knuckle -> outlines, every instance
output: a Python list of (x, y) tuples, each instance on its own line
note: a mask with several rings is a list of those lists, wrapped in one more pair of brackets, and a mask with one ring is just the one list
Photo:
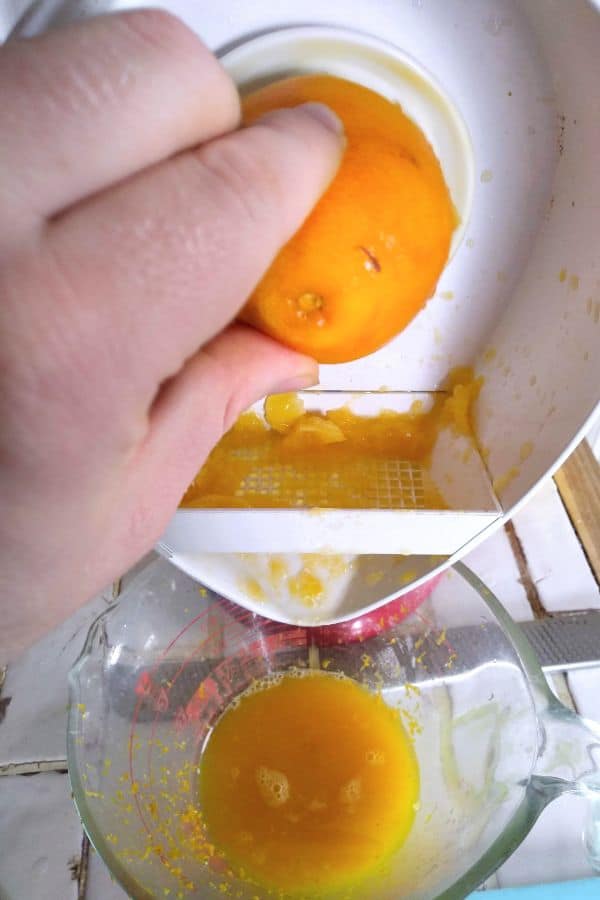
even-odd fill
[(215, 184), (215, 189), (224, 203), (232, 207), (232, 213), (238, 216), (242, 215), (251, 225), (259, 225), (263, 230), (277, 223), (281, 206), (281, 195), (282, 189), (278, 179), (262, 154), (258, 153), (249, 141), (240, 140), (240, 135), (235, 135), (231, 140), (225, 139), (201, 149), (199, 155), (202, 164)]
[(179, 18), (163, 9), (153, 8), (126, 11), (119, 17), (125, 27), (137, 37), (155, 49), (165, 51), (170, 54), (180, 54), (188, 49), (197, 53), (201, 43), (195, 35)]

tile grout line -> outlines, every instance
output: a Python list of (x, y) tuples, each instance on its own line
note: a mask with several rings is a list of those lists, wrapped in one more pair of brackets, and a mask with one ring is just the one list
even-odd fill
[(77, 870), (77, 900), (85, 900), (87, 889), (89, 863), (91, 844), (86, 832), (83, 830), (79, 862)]
[[(77, 871), (77, 900), (86, 900), (87, 895), (90, 853), (91, 851), (91, 844), (85, 829), (83, 829), (79, 863)], [(112, 583), (112, 601), (117, 601), (122, 589), (122, 577), (120, 577)]]
[(5, 719), (6, 711), (12, 700), (12, 697), (2, 697), (2, 693), (8, 669), (7, 665), (0, 665), (0, 723)]
[(581, 711), (571, 688), (570, 676), (570, 672), (563, 672), (565, 683), (565, 687), (571, 700), (572, 706), (573, 711), (578, 715), (582, 715)]
[(27, 761), (19, 763), (7, 763), (0, 765), (0, 777), (23, 776), (28, 776), (47, 773), (66, 774), (68, 770), (66, 757), (52, 760), (45, 760)]
[[(530, 572), (526, 554), (523, 546), (512, 520), (504, 523), (504, 530), (507, 536), (511, 550), (519, 572), (519, 579), (526, 593), (526, 597), (535, 619), (542, 619), (551, 615), (546, 609), (541, 599), (539, 592)], [(552, 691), (558, 695), (559, 701), (579, 714), (578, 706), (572, 691), (568, 672), (558, 672), (553, 674), (551, 685), (547, 674), (546, 678)], [(495, 873), (497, 887), (502, 887), (502, 883), (499, 878), (499, 873), (503, 870), (501, 865)]]
[(541, 600), (537, 587), (530, 573), (525, 551), (512, 521), (509, 521), (504, 524), (504, 530), (507, 535), (509, 542), (519, 573), (519, 579), (525, 591), (527, 600), (529, 604), (535, 619), (542, 619), (549, 615)]
[[(550, 615), (542, 603), (537, 587), (530, 573), (527, 558), (521, 541), (512, 520), (505, 523), (504, 528), (508, 538), (511, 550), (518, 568), (520, 580), (525, 590), (527, 599), (535, 619), (545, 618)], [(566, 695), (559, 698), (564, 705), (569, 706), (577, 713), (579, 712), (575, 698), (571, 689), (569, 677), (567, 672), (558, 672), (553, 675), (556, 680), (556, 685), (560, 684)], [(577, 530), (574, 528), (576, 536)]]

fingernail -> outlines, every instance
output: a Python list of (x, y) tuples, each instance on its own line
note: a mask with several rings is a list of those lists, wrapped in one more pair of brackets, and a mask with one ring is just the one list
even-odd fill
[(272, 388), (271, 393), (284, 393), (300, 391), (316, 385), (319, 383), (318, 369), (315, 370), (285, 379)]
[(338, 135), (344, 134), (344, 127), (343, 123), (336, 113), (324, 104), (316, 102), (309, 102), (303, 104), (299, 107), (314, 118), (331, 131)]

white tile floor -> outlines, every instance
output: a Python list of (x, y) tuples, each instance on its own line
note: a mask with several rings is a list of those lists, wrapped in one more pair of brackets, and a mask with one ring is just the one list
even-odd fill
[(0, 778), (0, 897), (5, 900), (69, 900), (77, 898), (77, 879), (73, 870), (79, 861), (82, 839), (81, 825), (71, 799), (67, 775), (52, 773), (27, 777), (21, 775)]
[(495, 594), (516, 621), (523, 621), (533, 618), (532, 610), (527, 598), (524, 586), (519, 579), (520, 575), (506, 532), (502, 529), (496, 532), (472, 551), (464, 561)]
[[(79, 856), (83, 836), (71, 799), (66, 774), (38, 774), (27, 777), (16, 773), (33, 771), (40, 762), (51, 768), (65, 769), (65, 741), (66, 673), (79, 652), (88, 626), (111, 598), (108, 590), (35, 647), (10, 669), (2, 695), (12, 697), (0, 729), (0, 778), (0, 895), (3, 900), (77, 898), (77, 881), (72, 881), (68, 863)], [(553, 484), (548, 484), (516, 518), (514, 524), (534, 590), (546, 610), (600, 607), (599, 591)], [(521, 885), (593, 875), (583, 851), (581, 832), (585, 808), (582, 800), (570, 796), (556, 801), (544, 812), (528, 838), (485, 887)], [(493, 589), (516, 620), (532, 618), (523, 576), (523, 559), (520, 570), (505, 531), (498, 531), (464, 560)], [(600, 720), (600, 668), (556, 679), (555, 689), (563, 701), (573, 702), (582, 714)], [(112, 881), (101, 859), (90, 849), (86, 879), (80, 886), (79, 900), (124, 900), (126, 894)]]
[(549, 479), (538, 491), (533, 501), (524, 506), (515, 516), (513, 522), (518, 535), (526, 551), (528, 567), (544, 607), (549, 613), (567, 610), (576, 610), (600, 606), (598, 586), (585, 558), (582, 548), (566, 514), (559, 494), (553, 481)]
[(106, 607), (112, 598), (112, 589), (107, 589), (29, 651), (8, 670), (3, 691), (4, 697), (11, 697), (4, 721), (0, 727), (0, 773), (6, 765), (25, 764), (38, 761), (50, 762), (66, 759), (65, 713), (68, 693), (67, 674), (79, 654), (91, 623)]
[(88, 868), (87, 886), (85, 896), (86, 900), (126, 900), (127, 896), (125, 892), (117, 883), (113, 881), (109, 872), (102, 860), (92, 848), (90, 848)]
[(568, 674), (567, 679), (570, 691), (578, 711), (585, 716), (600, 722), (600, 668), (584, 671), (576, 671)]

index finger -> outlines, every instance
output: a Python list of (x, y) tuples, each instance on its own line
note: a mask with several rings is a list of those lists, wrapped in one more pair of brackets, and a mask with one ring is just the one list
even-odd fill
[[(176, 157), (74, 208), (52, 222), (43, 244), (44, 278), (55, 285), (55, 301), (42, 319), (52, 319), (60, 332), (76, 338), (80, 356), (87, 361), (98, 355), (98, 347), (108, 347), (128, 364), (127, 384), (154, 393), (157, 384), (173, 376), (193, 353), (232, 320), (279, 249), (300, 226), (336, 172), (344, 146), (339, 119), (316, 103), (270, 113), (248, 127)], [(47, 306), (46, 289), (36, 301)]]
[(38, 38), (10, 43), (0, 50), (0, 102), (2, 137), (0, 144), (0, 192), (5, 220), (13, 225), (53, 215), (80, 200), (174, 153), (236, 128), (240, 118), (239, 99), (235, 85), (203, 43), (181, 21), (161, 10), (141, 10), (104, 16), (50, 32)]

